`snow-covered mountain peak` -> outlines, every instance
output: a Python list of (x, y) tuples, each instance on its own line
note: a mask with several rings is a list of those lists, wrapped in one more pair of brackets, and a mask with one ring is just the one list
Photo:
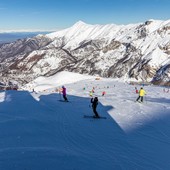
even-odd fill
[(65, 37), (69, 38), (76, 34), (77, 36), (77, 33), (81, 32), (86, 29), (88, 29), (86, 28), (92, 25), (86, 24), (86, 23), (82, 21), (79, 21), (77, 22), (72, 26), (68, 28), (58, 31), (48, 34), (46, 34), (46, 36), (52, 39), (60, 38), (61, 37)]
[(148, 32), (148, 33), (152, 33), (156, 31), (160, 32), (158, 31), (162, 29), (163, 29), (168, 26), (170, 26), (170, 20), (162, 21), (164, 20), (157, 20), (151, 19), (145, 22), (145, 24), (147, 26), (145, 26)]
[(77, 27), (86, 25), (89, 25), (84, 22), (80, 20), (74, 24), (73, 27)]
[(96, 40), (103, 39), (107, 39), (107, 41), (111, 40), (115, 37), (116, 33), (124, 26), (120, 26), (113, 24), (102, 25), (96, 24), (98, 25), (93, 25), (87, 24), (81, 21), (79, 21), (76, 23), (71, 27), (64, 30), (55, 32), (50, 34), (47, 34), (47, 37), (52, 38), (50, 39), (64, 38), (64, 39), (66, 46), (64, 47), (71, 49), (73, 49), (77, 47), (81, 42), (86, 41), (90, 41), (96, 39)]

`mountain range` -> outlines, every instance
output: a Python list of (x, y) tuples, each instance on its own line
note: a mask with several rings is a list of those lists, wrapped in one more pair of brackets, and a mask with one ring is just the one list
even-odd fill
[(0, 44), (2, 44), (12, 42), (17, 40), (20, 39), (28, 38), (36, 36), (38, 34), (46, 34), (51, 32), (16, 32), (10, 31), (12, 32), (8, 31), (10, 32), (4, 32), (0, 31)]
[(61, 71), (67, 71), (112, 78), (118, 78), (124, 81), (146, 83), (151, 83), (161, 85), (170, 85), (170, 20), (165, 21), (155, 20), (148, 20), (147, 22), (125, 25), (117, 25), (113, 24), (103, 25), (90, 25), (80, 21), (76, 23), (71, 27), (66, 29), (48, 34), (40, 34), (34, 37), (22, 39), (9, 43), (0, 44), (0, 68), (1, 82), (6, 82), (14, 80), (23, 85), (31, 81), (40, 76), (51, 76)]

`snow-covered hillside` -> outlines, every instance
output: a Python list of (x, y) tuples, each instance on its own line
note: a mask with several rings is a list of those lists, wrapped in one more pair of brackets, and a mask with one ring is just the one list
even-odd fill
[(39, 77), (33, 81), (27, 84), (22, 88), (25, 90), (32, 91), (34, 89), (36, 91), (40, 91), (49, 89), (58, 87), (59, 86), (64, 86), (62, 85), (73, 83), (82, 80), (90, 79), (94, 79), (94, 77), (92, 76), (86, 75), (82, 75), (77, 73), (73, 73), (65, 71), (58, 73), (50, 77)]
[[(170, 154), (170, 127), (169, 123), (170, 119), (170, 101), (169, 96), (170, 92), (168, 88), (152, 86), (143, 86), (147, 93), (143, 104), (134, 102), (138, 96), (135, 92), (135, 87), (140, 88), (141, 86), (128, 85), (115, 80), (102, 78), (90, 77), (85, 76), (84, 78), (80, 75), (66, 72), (62, 72), (47, 79), (43, 78), (38, 79), (24, 87), (31, 91), (22, 90), (20, 91), (0, 91), (0, 169), (5, 170), (52, 170), (56, 169), (67, 170), (92, 170), (96, 169), (101, 170), (105, 169), (110, 170), (166, 170), (170, 169), (170, 164), (169, 160)], [(107, 117), (107, 119), (85, 119), (82, 115), (93, 115), (90, 103), (89, 91), (94, 87), (95, 91), (94, 96), (98, 96), (99, 100), (99, 104), (97, 110), (101, 116)], [(58, 101), (63, 97), (57, 92), (55, 92), (56, 88), (60, 88), (63, 84), (67, 89), (67, 96), (70, 102), (64, 102)], [(105, 97), (101, 95), (104, 90), (106, 92)], [(31, 92), (32, 88), (36, 88), (36, 92)]]
[(124, 25), (117, 25), (113, 24), (103, 25), (90, 25), (80, 21), (75, 24), (71, 27), (60, 31), (44, 35), (39, 35), (35, 37), (23, 40), (19, 40), (15, 42), (7, 44), (2, 44), (0, 47), (0, 74), (3, 81), (14, 79), (23, 84), (27, 83), (40, 76), (51, 76), (61, 71), (67, 71), (85, 74), (103, 76), (101, 77), (119, 78), (130, 81), (147, 82), (151, 82), (155, 84), (168, 85), (170, 84), (170, 24), (170, 20), (164, 21), (150, 20), (143, 23)]

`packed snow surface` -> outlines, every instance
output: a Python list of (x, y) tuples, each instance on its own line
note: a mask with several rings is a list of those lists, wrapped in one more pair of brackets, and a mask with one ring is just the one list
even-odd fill
[[(139, 90), (141, 86), (131, 85), (114, 80), (95, 77), (89, 77), (67, 72), (63, 72), (52, 77), (46, 78), (42, 77), (29, 84), (19, 91), (0, 91), (0, 170), (52, 170), (56, 169), (63, 170), (122, 170), (166, 170), (170, 169), (170, 97), (170, 90), (164, 87), (148, 86), (143, 86), (147, 93), (144, 99), (144, 103), (134, 102), (138, 96), (134, 91), (136, 86)], [(83, 118), (84, 115), (94, 115), (91, 108), (89, 92), (94, 88), (94, 92), (93, 96), (98, 96), (99, 102), (97, 109), (99, 115), (107, 117), (107, 119), (103, 119)], [(69, 102), (61, 102), (62, 96), (57, 90), (64, 84), (67, 89), (67, 95)], [(102, 96), (102, 91), (106, 92), (105, 96)], [(34, 88), (35, 92), (31, 92)]]

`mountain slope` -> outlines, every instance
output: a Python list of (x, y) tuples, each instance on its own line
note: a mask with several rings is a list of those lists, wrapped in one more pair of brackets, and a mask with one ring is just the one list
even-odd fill
[[(162, 21), (149, 20), (144, 23), (125, 25), (116, 25), (112, 24), (106, 25), (89, 25), (81, 21), (78, 22), (71, 27), (63, 30), (45, 35), (40, 35), (31, 39), (22, 41), (21, 43), (17, 41), (11, 44), (6, 44), (0, 47), (1, 54), (0, 58), (1, 64), (1, 76), (7, 79), (18, 79), (21, 83), (28, 82), (42, 75), (50, 76), (63, 70), (94, 75), (98, 75), (104, 77), (121, 78), (125, 80), (132, 81), (152, 82), (159, 84), (168, 84), (170, 79), (169, 70), (169, 64), (170, 60), (169, 56), (170, 52), (170, 20)], [(9, 48), (11, 52), (8, 52)], [(166, 73), (164, 68), (166, 67)]]

